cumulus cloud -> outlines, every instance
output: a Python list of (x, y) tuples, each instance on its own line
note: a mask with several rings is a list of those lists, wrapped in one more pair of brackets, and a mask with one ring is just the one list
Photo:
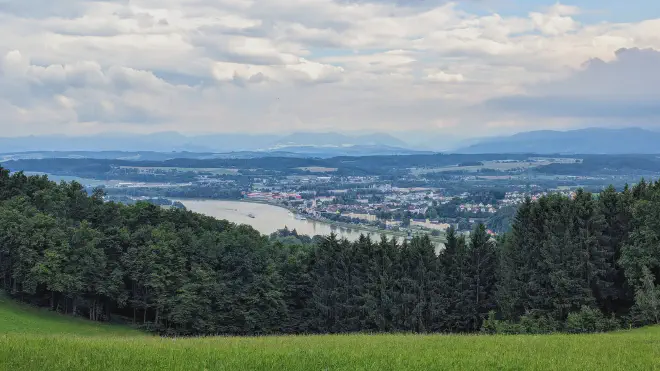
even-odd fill
[(660, 45), (660, 18), (628, 23), (579, 23), (580, 8), (559, 4), (544, 8), (530, 8), (526, 15), (507, 16), (492, 12), (471, 12), (461, 5), (466, 1), (330, 0), (105, 0), (22, 1), (0, 0), (0, 57), (0, 130), (11, 135), (64, 132), (131, 130), (136, 131), (177, 130), (181, 131), (382, 130), (399, 130), (402, 125), (419, 129), (441, 128), (471, 132), (478, 127), (488, 131), (524, 129), (532, 117), (535, 124), (578, 125), (582, 119), (622, 120), (628, 117), (650, 117), (656, 114), (658, 52)]
[(463, 75), (461, 74), (455, 74), (447, 73), (443, 71), (439, 71), (439, 72), (432, 73), (427, 76), (427, 80), (429, 81), (438, 82), (460, 82), (464, 80)]
[(600, 59), (593, 59), (584, 64), (582, 69), (563, 79), (530, 86), (526, 94), (499, 98), (490, 101), (485, 105), (511, 112), (523, 112), (530, 115), (553, 117), (573, 117), (624, 120), (632, 123), (660, 117), (660, 50), (633, 48), (631, 49), (621, 49), (615, 52), (616, 59), (606, 62)]
[(554, 6), (550, 7), (546, 13), (534, 12), (530, 13), (530, 17), (536, 27), (543, 33), (549, 35), (561, 35), (577, 29), (579, 25), (571, 16), (579, 14), (579, 7), (556, 4)]
[[(5, 55), (0, 68), (2, 79), (24, 89), (18, 92), (3, 83), (4, 89), (0, 88), (0, 97), (11, 103), (17, 112), (22, 113), (26, 110), (41, 106), (48, 106), (66, 113), (62, 117), (73, 120), (103, 122), (150, 123), (163, 119), (157, 98), (161, 98), (170, 94), (181, 94), (186, 90), (170, 84), (158, 78), (149, 71), (143, 71), (121, 66), (113, 66), (105, 68), (95, 61), (80, 61), (70, 64), (41, 66), (35, 65), (18, 51), (11, 51)], [(50, 116), (42, 119), (49, 120)]]

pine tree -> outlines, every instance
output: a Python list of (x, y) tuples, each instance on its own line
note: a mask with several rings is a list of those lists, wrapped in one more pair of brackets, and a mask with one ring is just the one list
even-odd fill
[(624, 188), (623, 192), (617, 193), (614, 187), (610, 186), (600, 194), (598, 202), (599, 213), (603, 215), (605, 225), (603, 231), (603, 246), (607, 253), (608, 259), (607, 264), (612, 268), (605, 279), (613, 284), (605, 290), (601, 291), (597, 297), (600, 307), (604, 309), (606, 313), (623, 314), (632, 305), (633, 301), (623, 268), (619, 263), (623, 247), (627, 242), (631, 227), (632, 196), (628, 186)]
[(467, 289), (464, 293), (465, 312), (468, 320), (468, 328), (473, 331), (477, 331), (481, 328), (483, 320), (487, 317), (489, 311), (495, 309), (495, 300), (496, 268), (497, 264), (496, 259), (495, 247), (483, 224), (478, 224), (470, 235), (470, 243), (468, 247), (467, 266)]
[(348, 299), (350, 295), (349, 280), (350, 263), (347, 255), (350, 254), (350, 243), (344, 240), (340, 241), (332, 234), (323, 240), (316, 251), (315, 261), (312, 270), (312, 279), (316, 284), (313, 291), (313, 303), (316, 319), (316, 327), (322, 332), (339, 333), (345, 330), (348, 303)]
[(641, 324), (645, 325), (652, 324), (656, 324), (660, 323), (660, 287), (655, 286), (655, 278), (648, 268), (644, 267), (643, 270), (643, 277), (641, 280), (640, 285), (635, 294), (635, 320)]
[(512, 232), (508, 234), (503, 235), (498, 245), (498, 272), (496, 294), (496, 298), (502, 317), (507, 320), (514, 321), (525, 313), (525, 287), (526, 283), (525, 279), (529, 274), (528, 267), (526, 267), (523, 257), (523, 248), (529, 244), (530, 235), (527, 228), (531, 225), (531, 199), (526, 199), (524, 203), (520, 206), (514, 219), (512, 225)]

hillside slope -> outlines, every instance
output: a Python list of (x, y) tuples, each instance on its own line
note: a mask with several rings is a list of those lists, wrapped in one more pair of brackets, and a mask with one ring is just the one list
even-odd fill
[(454, 151), (458, 153), (468, 154), (497, 153), (526, 153), (549, 154), (655, 154), (660, 152), (657, 144), (660, 140), (660, 133), (638, 128), (614, 129), (591, 128), (587, 129), (564, 131), (552, 131), (548, 130), (525, 132), (506, 137), (490, 138)]
[(20, 304), (6, 297), (0, 289), (0, 335), (15, 335), (24, 334), (35, 336), (67, 335), (90, 336), (141, 336), (142, 333), (134, 329), (127, 327), (96, 322), (89, 321), (82, 318), (76, 318), (59, 314), (43, 309), (31, 307), (23, 304)]
[(470, 336), (456, 335), (349, 335), (258, 337), (216, 337), (189, 339), (169, 339), (143, 335), (133, 330), (117, 326), (102, 325), (30, 308), (0, 298), (0, 370), (253, 370), (438, 370), (495, 369), (538, 370), (542, 369), (575, 370), (648, 370), (660, 364), (660, 326), (605, 334), (577, 335)]

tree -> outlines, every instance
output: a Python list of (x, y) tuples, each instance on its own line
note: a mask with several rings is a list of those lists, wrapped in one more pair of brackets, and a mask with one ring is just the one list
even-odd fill
[(466, 269), (467, 267), (467, 290), (463, 293), (465, 306), (465, 312), (467, 316), (469, 329), (476, 331), (480, 329), (483, 321), (487, 316), (489, 311), (495, 309), (495, 299), (494, 292), (496, 280), (496, 258), (495, 247), (483, 224), (478, 224), (470, 235), (470, 243), (468, 247)]
[(446, 304), (447, 315), (442, 322), (442, 327), (450, 331), (460, 332), (469, 330), (469, 325), (465, 310), (467, 305), (465, 293), (468, 289), (469, 284), (467, 267), (468, 261), (468, 251), (466, 241), (464, 236), (458, 236), (454, 228), (452, 226), (447, 230), (445, 248), (439, 255), (439, 269), (442, 273), (445, 290), (442, 297)]
[(599, 213), (603, 215), (604, 223), (602, 242), (607, 254), (608, 259), (607, 264), (612, 268), (605, 279), (611, 282), (611, 286), (601, 292), (598, 298), (600, 306), (608, 313), (615, 313), (620, 314), (633, 304), (632, 290), (629, 289), (624, 270), (620, 263), (622, 249), (627, 242), (630, 233), (632, 214), (631, 215), (633, 201), (630, 189), (626, 186), (622, 193), (617, 193), (614, 187), (610, 186), (600, 193), (598, 200)]
[(648, 268), (644, 267), (643, 270), (643, 276), (641, 286), (637, 289), (635, 297), (635, 320), (640, 323), (645, 325), (650, 324), (656, 324), (660, 323), (660, 288), (656, 287), (654, 280), (655, 279)]
[(411, 332), (477, 332), (484, 326), (490, 331), (541, 333), (561, 329), (577, 332), (610, 330), (626, 318), (636, 325), (658, 323), (660, 303), (660, 182), (642, 183), (618, 193), (610, 187), (597, 197), (580, 190), (573, 199), (558, 195), (545, 196), (535, 201), (527, 200), (518, 208), (509, 231), (494, 239), (478, 224), (467, 238), (449, 227), (445, 247), (436, 257), (434, 244), (428, 236), (411, 238), (400, 244), (383, 236), (378, 243), (365, 236), (354, 242), (332, 236), (310, 238), (285, 229), (266, 238), (252, 228), (174, 208), (165, 209), (143, 201), (130, 206), (103, 201), (103, 193), (98, 190), (89, 195), (78, 183), (53, 183), (47, 177), (10, 173), (0, 168), (0, 286), (15, 298), (58, 311), (102, 321), (114, 314), (132, 317), (134, 322), (153, 332), (174, 336), (216, 334), (257, 335), (274, 333)]
[(71, 238), (69, 244), (69, 255), (64, 270), (68, 275), (69, 280), (65, 289), (69, 294), (72, 304), (72, 315), (77, 315), (77, 307), (82, 306), (87, 307), (90, 319), (95, 320), (99, 318), (99, 298), (98, 293), (106, 277), (103, 275), (107, 262), (104, 252), (100, 245), (101, 235), (98, 231), (92, 228), (87, 222), (83, 222), (79, 227), (74, 229), (71, 233)]

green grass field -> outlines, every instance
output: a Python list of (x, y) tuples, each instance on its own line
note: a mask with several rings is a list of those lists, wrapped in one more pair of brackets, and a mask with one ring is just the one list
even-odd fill
[(287, 336), (251, 338), (225, 337), (189, 339), (166, 339), (145, 335), (126, 327), (96, 324), (18, 305), (0, 297), (0, 370), (321, 370), (567, 370), (660, 370), (660, 326), (608, 334), (523, 336), (399, 335)]
[(421, 175), (429, 173), (433, 173), (453, 171), (465, 171), (469, 173), (476, 172), (483, 169), (488, 169), (504, 171), (508, 171), (520, 168), (524, 169), (537, 167), (554, 163), (554, 161), (549, 161), (528, 162), (530, 161), (512, 162), (483, 161), (483, 165), (473, 166), (447, 166), (435, 168), (414, 168), (410, 170), (413, 175)]

